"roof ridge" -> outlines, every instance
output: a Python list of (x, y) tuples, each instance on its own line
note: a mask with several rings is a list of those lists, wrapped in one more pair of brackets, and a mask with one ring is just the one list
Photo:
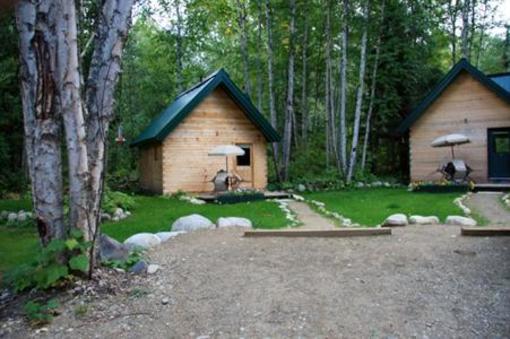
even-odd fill
[(226, 72), (222, 69), (224, 68), (221, 68), (211, 73), (202, 80), (184, 91), (177, 95), (176, 99), (190, 92), (204, 84), (216, 76), (221, 72)]
[(506, 76), (510, 76), (510, 72), (500, 72), (498, 73), (488, 74), (485, 76), (492, 77)]

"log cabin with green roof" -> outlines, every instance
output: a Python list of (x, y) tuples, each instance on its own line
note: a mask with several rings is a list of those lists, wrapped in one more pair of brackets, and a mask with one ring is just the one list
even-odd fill
[(443, 78), (401, 124), (398, 129), (399, 134), (409, 134), (410, 181), (432, 181), (441, 179), (442, 174), (437, 171), (440, 164), (450, 159), (449, 149), (431, 147), (431, 142), (441, 136), (451, 134), (461, 134), (467, 136), (470, 142), (456, 147), (454, 157), (464, 160), (473, 170), (469, 177), (477, 183), (510, 182), (510, 73), (486, 75), (471, 64), (465, 59), (461, 59)]
[(220, 69), (196, 85), (180, 94), (171, 105), (152, 121), (149, 125), (130, 145), (140, 149), (139, 167), (141, 188), (146, 191), (159, 194), (171, 194), (179, 191), (188, 192), (213, 192), (213, 179), (219, 170), (225, 169), (225, 158), (209, 156), (209, 151), (219, 145), (237, 145), (245, 150), (245, 156), (228, 157), (228, 167), (241, 179), (240, 188), (264, 189), (267, 184), (267, 143), (280, 141), (279, 135), (252, 103), (249, 97), (238, 88), (230, 78), (226, 71)]

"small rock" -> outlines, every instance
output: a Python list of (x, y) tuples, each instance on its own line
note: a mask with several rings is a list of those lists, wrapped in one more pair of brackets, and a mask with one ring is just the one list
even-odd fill
[(3, 219), (7, 219), (9, 214), (9, 212), (5, 210), (4, 210), (0, 212), (0, 218)]
[(139, 233), (130, 237), (124, 241), (124, 244), (128, 246), (128, 248), (132, 249), (137, 248), (146, 249), (159, 245), (161, 242), (160, 238), (155, 235), (156, 234), (148, 233)]
[(112, 219), (112, 221), (118, 222), (119, 220), (120, 222), (120, 218), (118, 216), (114, 216)]
[(401, 213), (397, 213), (399, 214), (394, 214), (390, 216), (383, 222), (382, 226), (392, 227), (395, 226), (404, 226), (408, 225), (408, 221), (406, 215)]
[(297, 191), (301, 192), (305, 192), (306, 190), (306, 186), (302, 184), (298, 184), (297, 189)]
[(147, 268), (147, 273), (149, 274), (153, 274), (157, 272), (158, 271), (160, 266), (156, 264), (149, 264)]
[(12, 212), (8, 214), (7, 220), (10, 222), (16, 222), (18, 219), (18, 214), (16, 213), (12, 213)]
[(217, 225), (219, 228), (228, 227), (236, 227), (252, 228), (252, 223), (249, 219), (237, 217), (222, 217), (217, 220)]
[(165, 297), (161, 299), (161, 303), (164, 305), (167, 305), (169, 302), (169, 298)]
[(473, 219), (468, 217), (458, 216), (448, 216), (445, 223), (448, 225), (468, 226), (476, 226), (477, 224), (476, 220)]
[(114, 217), (118, 217), (120, 220), (124, 214), (123, 210), (120, 208), (116, 208), (113, 214)]
[(111, 238), (104, 234), (101, 234), (99, 241), (99, 250), (101, 261), (114, 260), (126, 260), (129, 256), (129, 250), (127, 246), (123, 244), (112, 238)]
[(17, 221), (19, 222), (23, 222), (27, 220), (27, 218), (26, 214), (22, 211), (20, 211), (17, 216)]
[(439, 220), (438, 217), (434, 216), (424, 216), (414, 215), (409, 218), (409, 223), (411, 224), (426, 225), (435, 224), (439, 224)]
[(173, 223), (171, 227), (172, 231), (192, 231), (202, 229), (214, 228), (215, 226), (210, 220), (198, 214), (191, 214), (193, 215), (184, 216), (179, 218)]
[(147, 272), (147, 267), (148, 269), (147, 263), (143, 260), (141, 260), (131, 267), (129, 271), (134, 274), (141, 274)]
[(101, 221), (108, 221), (112, 219), (112, 217), (107, 213), (103, 213), (105, 212), (101, 213), (100, 217), (101, 219)]
[(355, 187), (360, 188), (362, 188), (366, 185), (362, 182), (357, 182), (355, 185)]

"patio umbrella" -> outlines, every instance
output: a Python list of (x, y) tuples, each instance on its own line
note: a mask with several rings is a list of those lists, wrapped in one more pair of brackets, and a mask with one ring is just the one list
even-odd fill
[(246, 154), (245, 153), (245, 152), (242, 148), (235, 145), (219, 145), (215, 147), (207, 154), (210, 156), (225, 156), (226, 158), (226, 170), (228, 173), (228, 157), (233, 155), (237, 156)]
[(468, 137), (462, 134), (448, 134), (450, 135), (445, 135), (437, 138), (432, 141), (431, 146), (434, 147), (451, 147), (452, 157), (453, 158), (455, 158), (454, 150), (454, 146), (469, 143), (470, 141)]

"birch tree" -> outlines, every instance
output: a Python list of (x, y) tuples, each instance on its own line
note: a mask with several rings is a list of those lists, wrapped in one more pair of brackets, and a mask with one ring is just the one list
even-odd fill
[(340, 80), (339, 113), (339, 133), (338, 140), (339, 144), (338, 149), (339, 169), (345, 176), (347, 172), (347, 156), (346, 152), (347, 144), (346, 117), (347, 89), (348, 84), (347, 82), (348, 42), (349, 28), (348, 24), (349, 10), (349, 0), (343, 0), (342, 24), (342, 47), (340, 67)]
[(306, 146), (308, 136), (308, 132), (310, 120), (308, 109), (308, 105), (307, 78), (308, 73), (307, 64), (308, 54), (307, 56), (308, 36), (308, 17), (309, 16), (305, 15), (304, 20), (304, 24), (302, 46), (302, 72), (301, 79), (302, 83), (301, 94), (301, 135), (302, 143)]
[(351, 180), (355, 169), (359, 136), (360, 122), (364, 91), (364, 81), (366, 65), (367, 33), (369, 21), (370, 1), (365, 1), (363, 12), (364, 14), (364, 26), (361, 41), (360, 61), (359, 70), (359, 85), (356, 94), (356, 101), (354, 117), (353, 134), (351, 146), (350, 157), (348, 167), (348, 171), (346, 179), (348, 184)]
[(282, 174), (281, 176), (284, 181), (288, 180), (291, 146), (292, 131), (293, 127), (294, 103), (293, 101), (294, 97), (294, 55), (295, 23), (296, 7), (295, 0), (290, 0), (289, 4), (290, 8), (289, 44), (288, 68), (287, 71), (287, 92), (285, 113), (282, 152)]
[[(94, 265), (96, 242), (99, 232), (99, 211), (103, 189), (105, 158), (108, 125), (113, 117), (113, 96), (119, 73), (123, 44), (127, 34), (134, 0), (121, 1), (105, 0), (102, 5), (94, 40), (94, 49), (85, 90), (81, 89), (81, 78), (77, 40), (77, 26), (76, 7), (74, 1), (64, 0), (42, 0), (36, 3), (29, 0), (21, 0), (16, 7), (16, 14), (20, 39), (21, 85), (26, 141), (35, 212), (42, 243), (46, 244), (53, 239), (64, 239), (71, 227), (83, 230), (85, 239), (92, 241), (91, 256), (91, 272)], [(60, 151), (60, 125), (63, 121), (69, 168), (69, 221), (65, 221), (63, 215), (63, 198), (62, 171)]]
[(462, 4), (461, 12), (462, 14), (462, 20), (461, 43), (461, 49), (462, 57), (468, 59), (469, 59), (469, 34), (470, 26), (469, 22), (470, 4), (470, 0), (464, 0)]
[(183, 23), (180, 6), (181, 6), (180, 0), (175, 0), (174, 5), (176, 13), (176, 31), (177, 29), (176, 38), (176, 74), (177, 92), (180, 93), (184, 90), (183, 85), (183, 50), (182, 35)]
[(238, 18), (238, 23), (240, 31), (240, 49), (243, 67), (244, 90), (249, 96), (251, 93), (251, 89), (249, 73), (249, 67), (248, 44), (247, 21), (247, 10), (245, 0), (236, 0), (237, 4)]

